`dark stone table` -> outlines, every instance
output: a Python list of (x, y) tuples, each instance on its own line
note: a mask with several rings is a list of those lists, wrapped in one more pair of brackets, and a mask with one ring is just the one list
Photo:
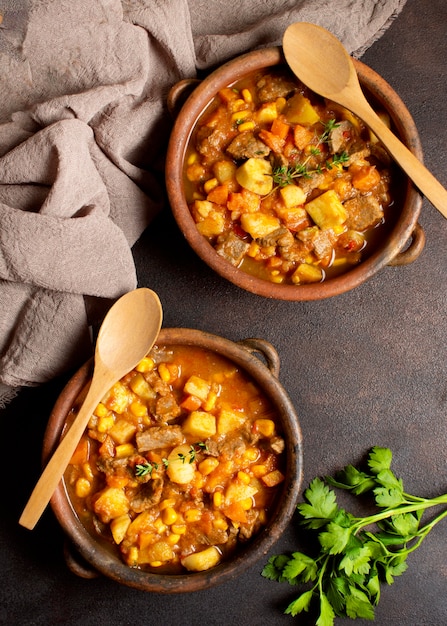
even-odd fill
[[(316, 475), (323, 475), (360, 460), (372, 445), (388, 446), (394, 451), (394, 468), (409, 492), (430, 497), (447, 492), (447, 221), (425, 200), (419, 221), (426, 234), (426, 246), (418, 261), (405, 267), (386, 267), (358, 289), (329, 300), (306, 303), (275, 302), (244, 292), (216, 275), (188, 248), (168, 211), (158, 217), (134, 248), (140, 284), (157, 290), (164, 308), (164, 326), (195, 327), (235, 340), (256, 336), (266, 338), (276, 347), (281, 359), (280, 380), (292, 398), (300, 418), (304, 441), (304, 486)], [(294, 588), (261, 578), (262, 561), (237, 578), (213, 589), (188, 595), (157, 595), (126, 588), (104, 578), (84, 580), (68, 571), (63, 556), (63, 535), (49, 509), (33, 532), (21, 528), (16, 521), (39, 474), (39, 448), (48, 414), (65, 381), (57, 380), (41, 388), (24, 390), (0, 415), (3, 477), (1, 495), (0, 553), (0, 624), (11, 625), (159, 625), (266, 626), (270, 624), (306, 624), (306, 620), (283, 615), (283, 610), (294, 596)], [(447, 5), (445, 0), (409, 0), (403, 11), (382, 38), (361, 58), (393, 86), (409, 108), (418, 126), (428, 168), (447, 186)], [(408, 571), (391, 586), (383, 588), (375, 623), (396, 626), (445, 626), (447, 622), (447, 520), (440, 523), (408, 561)], [(271, 553), (293, 550), (297, 545), (299, 530), (292, 524)], [(340, 625), (352, 620), (337, 620)]]

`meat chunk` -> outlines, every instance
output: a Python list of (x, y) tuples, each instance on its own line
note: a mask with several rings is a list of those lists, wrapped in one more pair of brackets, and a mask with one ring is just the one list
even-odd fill
[(279, 74), (269, 73), (264, 76), (257, 82), (258, 96), (260, 102), (269, 102), (274, 101), (281, 96), (285, 98), (296, 91), (296, 84), (290, 79)]
[(353, 133), (353, 128), (351, 123), (347, 120), (343, 120), (338, 124), (330, 131), (328, 143), (331, 153), (335, 154), (343, 151), (347, 149), (347, 147), (351, 140)]
[(173, 395), (167, 395), (158, 398), (156, 402), (154, 411), (156, 419), (159, 421), (168, 422), (174, 419), (180, 415), (181, 409)]
[(242, 261), (244, 256), (249, 248), (249, 244), (241, 239), (231, 230), (228, 235), (221, 240), (220, 240), (216, 247), (216, 252), (234, 266), (237, 267)]
[(160, 502), (163, 490), (163, 479), (159, 478), (156, 479), (147, 481), (147, 482), (139, 486), (129, 502), (132, 510), (138, 513), (145, 511), (156, 505)]
[(361, 232), (373, 227), (380, 223), (384, 216), (383, 210), (377, 199), (373, 196), (369, 195), (364, 196), (360, 195), (345, 202), (344, 206), (348, 214), (346, 224), (349, 229), (356, 230)]
[(176, 425), (171, 425), (169, 426), (154, 426), (136, 434), (136, 440), (138, 451), (141, 453), (156, 449), (170, 447), (180, 445), (183, 441), (184, 437), (180, 426)]
[(226, 149), (227, 152), (233, 159), (238, 160), (253, 158), (257, 157), (261, 158), (266, 156), (270, 153), (270, 149), (259, 139), (251, 132), (247, 131), (239, 134), (233, 139)]

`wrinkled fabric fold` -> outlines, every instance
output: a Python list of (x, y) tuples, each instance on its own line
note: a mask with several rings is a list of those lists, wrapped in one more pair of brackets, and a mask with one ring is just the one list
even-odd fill
[(326, 27), (341, 39), (348, 51), (357, 56), (386, 29), (402, 8), (406, 0), (341, 0), (335, 4), (320, 0), (228, 0), (224, 3), (206, 0), (25, 0), (5, 0), (2, 6), (2, 24), (0, 30), (0, 230), (0, 407), (20, 386), (44, 383), (81, 363), (91, 352), (90, 312), (137, 286), (132, 247), (164, 205), (163, 157), (172, 124), (165, 103), (169, 88), (182, 78), (190, 78), (253, 48), (280, 44), (283, 31), (293, 21), (312, 21)]

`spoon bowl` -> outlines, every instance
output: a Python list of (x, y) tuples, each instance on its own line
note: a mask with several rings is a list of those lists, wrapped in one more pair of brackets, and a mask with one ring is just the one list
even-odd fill
[(283, 50), (287, 63), (298, 78), (314, 92), (345, 107), (362, 119), (382, 143), (396, 162), (431, 203), (447, 218), (447, 191), (425, 167), (388, 128), (368, 103), (361, 89), (353, 61), (340, 41), (323, 27), (304, 22), (291, 24), (286, 30), (283, 39)]
[(93, 411), (101, 399), (111, 386), (137, 365), (151, 349), (160, 331), (162, 320), (162, 308), (158, 297), (151, 289), (141, 288), (125, 294), (112, 306), (101, 325), (96, 344), (93, 377), (86, 397), (72, 425), (59, 444), (36, 485), (20, 518), (19, 523), (29, 529), (33, 529), (45, 509), (62, 477), (65, 470), (87, 425)]

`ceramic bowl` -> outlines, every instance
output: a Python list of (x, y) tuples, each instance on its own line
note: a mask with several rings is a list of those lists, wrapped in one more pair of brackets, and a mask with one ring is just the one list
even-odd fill
[[(392, 226), (374, 248), (373, 252), (361, 262), (343, 274), (319, 283), (297, 285), (277, 284), (253, 276), (232, 265), (218, 254), (210, 244), (198, 231), (185, 199), (184, 180), (184, 162), (186, 149), (197, 120), (220, 89), (230, 85), (255, 71), (285, 64), (281, 48), (266, 48), (240, 56), (218, 68), (200, 82), (183, 81), (174, 86), (168, 98), (168, 104), (175, 117), (166, 159), (166, 185), (172, 211), (179, 228), (192, 248), (203, 261), (221, 276), (247, 291), (270, 298), (293, 301), (319, 300), (346, 292), (361, 284), (387, 265), (406, 265), (417, 259), (425, 244), (424, 232), (418, 222), (422, 201), (421, 195), (403, 173), (394, 209), (396, 216)], [(368, 99), (389, 113), (394, 131), (408, 148), (421, 160), (422, 150), (417, 130), (409, 111), (396, 93), (385, 80), (363, 63), (354, 60), (360, 83)]]
[[(63, 480), (59, 485), (51, 500), (51, 507), (67, 538), (66, 559), (68, 566), (77, 574), (85, 578), (92, 578), (101, 574), (123, 584), (140, 590), (162, 593), (180, 593), (201, 590), (233, 578), (264, 557), (285, 530), (295, 510), (302, 482), (302, 437), (298, 418), (290, 399), (278, 380), (279, 368), (279, 357), (273, 346), (265, 340), (251, 339), (236, 343), (215, 335), (192, 329), (162, 329), (157, 342), (158, 346), (183, 345), (198, 346), (212, 351), (228, 359), (249, 375), (271, 401), (279, 416), (286, 445), (285, 450), (286, 458), (285, 479), (281, 486), (268, 522), (262, 531), (238, 549), (232, 558), (205, 572), (193, 572), (180, 575), (167, 575), (151, 573), (127, 566), (116, 553), (106, 547), (86, 530), (73, 510)], [(91, 372), (91, 362), (88, 362), (74, 375), (60, 395), (51, 414), (44, 438), (43, 459), (48, 459), (58, 442), (68, 415), (78, 395), (88, 382)]]

